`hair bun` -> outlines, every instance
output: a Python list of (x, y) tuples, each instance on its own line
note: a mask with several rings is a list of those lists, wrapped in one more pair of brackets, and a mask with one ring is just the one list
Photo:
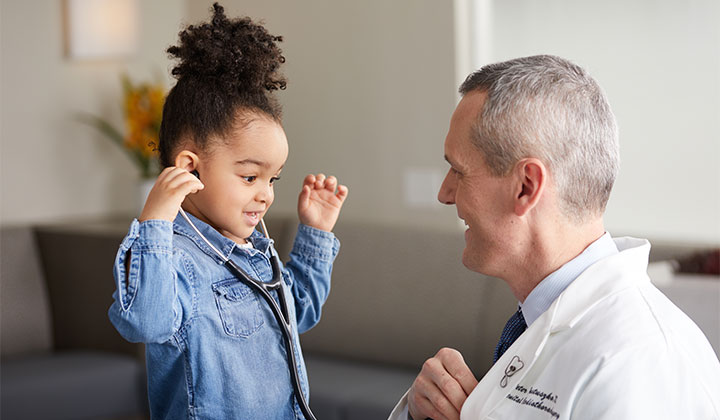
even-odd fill
[(189, 26), (179, 34), (179, 45), (169, 47), (166, 52), (173, 58), (180, 59), (179, 64), (172, 69), (172, 73), (178, 80), (191, 79), (198, 82), (215, 84), (217, 88), (245, 94), (282, 89), (286, 88), (286, 79), (277, 71), (285, 59), (276, 43), (282, 42), (282, 37), (270, 35), (264, 27), (253, 22), (249, 17), (229, 19), (225, 16), (224, 8), (217, 3), (213, 4), (213, 18), (210, 23)]

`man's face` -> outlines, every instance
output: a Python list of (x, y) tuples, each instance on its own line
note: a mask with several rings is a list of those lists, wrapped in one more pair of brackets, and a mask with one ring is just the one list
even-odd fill
[(439, 191), (438, 198), (442, 203), (456, 206), (459, 217), (464, 220), (467, 227), (465, 234), (465, 247), (462, 259), (464, 265), (471, 270), (493, 276), (502, 277), (512, 246), (512, 224), (516, 222), (513, 218), (513, 194), (511, 177), (498, 177), (492, 176), (479, 149), (471, 143), (471, 134), (482, 110), (486, 96), (486, 92), (469, 92), (462, 99), (453, 114), (444, 147), (445, 157), (451, 166)]

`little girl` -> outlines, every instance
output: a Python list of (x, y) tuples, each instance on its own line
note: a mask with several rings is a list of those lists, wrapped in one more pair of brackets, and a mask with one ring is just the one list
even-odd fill
[[(182, 207), (198, 230), (217, 249), (254, 278), (266, 283), (273, 278), (269, 257), (275, 254), (272, 243), (255, 229), (274, 200), (273, 187), (288, 157), (288, 145), (281, 123), (281, 109), (272, 92), (285, 87), (285, 80), (277, 71), (284, 59), (276, 43), (282, 41), (248, 18), (228, 20), (222, 7), (215, 3), (213, 21), (182, 30), (179, 44), (166, 50), (181, 62), (171, 72), (179, 79), (166, 98), (159, 142), (161, 164), (165, 167), (156, 182), (138, 220), (134, 220), (118, 252), (114, 268), (117, 287), (108, 316), (125, 340), (146, 343), (150, 411), (153, 419), (304, 419), (293, 388), (281, 331), (267, 303), (256, 292), (238, 280), (178, 211)], [(288, 264), (281, 271), (303, 394), (307, 399), (308, 383), (297, 335), (312, 328), (320, 319), (321, 307), (329, 293), (332, 264), (340, 244), (331, 232), (349, 190), (334, 179), (321, 174), (306, 176), (297, 204), (300, 223)]]

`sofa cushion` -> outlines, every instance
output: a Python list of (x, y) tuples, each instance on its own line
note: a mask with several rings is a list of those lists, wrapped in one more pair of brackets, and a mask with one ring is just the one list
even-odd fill
[(398, 365), (418, 369), (426, 359), (432, 356), (443, 346), (459, 349), (478, 378), (492, 365), (492, 353), (506, 320), (516, 310), (517, 302), (504, 281), (474, 273), (465, 268), (461, 262), (464, 240), (461, 232), (443, 232), (395, 227), (388, 229), (381, 226), (357, 223), (339, 223), (335, 231), (342, 244), (334, 266), (331, 293), (324, 307), (320, 323), (300, 338), (306, 351), (344, 358)]
[(0, 384), (2, 391), (0, 403), (1, 409), (0, 416), (3, 420), (64, 419), (88, 419), (107, 418), (146, 411), (145, 376), (142, 365), (133, 357), (106, 353), (76, 352), (61, 352), (48, 355), (36, 355), (31, 357), (11, 358), (3, 360)]
[(126, 220), (120, 230), (99, 230), (89, 223), (83, 226), (41, 226), (36, 228), (37, 241), (50, 299), (54, 342), (54, 350), (90, 349), (125, 354), (136, 357), (143, 352), (142, 346), (128, 342), (120, 336), (110, 322), (107, 313), (112, 303), (112, 295), (115, 289), (115, 282), (112, 275), (112, 266), (117, 250), (129, 224)]
[(410, 386), (418, 373), (418, 369), (406, 369), (375, 364), (360, 363), (324, 357), (320, 357), (310, 354), (305, 357), (308, 372), (311, 394), (310, 404), (316, 418), (326, 420), (385, 420), (398, 401)]
[(31, 227), (3, 227), (0, 232), (0, 353), (4, 357), (22, 353), (49, 351), (52, 347), (52, 338), (49, 302), (34, 233)]

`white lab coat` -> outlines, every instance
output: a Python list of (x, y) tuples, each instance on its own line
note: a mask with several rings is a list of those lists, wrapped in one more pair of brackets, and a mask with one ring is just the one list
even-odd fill
[[(535, 321), (486, 374), (466, 400), (461, 411), (461, 420), (480, 419), (575, 419), (580, 420), (603, 419), (609, 420), (630, 419), (720, 419), (720, 363), (706, 338), (695, 324), (651, 284), (646, 273), (650, 246), (648, 241), (630, 238), (614, 239), (620, 252), (595, 263), (579, 276), (539, 318)], [(389, 420), (407, 420), (407, 393), (390, 416)]]

